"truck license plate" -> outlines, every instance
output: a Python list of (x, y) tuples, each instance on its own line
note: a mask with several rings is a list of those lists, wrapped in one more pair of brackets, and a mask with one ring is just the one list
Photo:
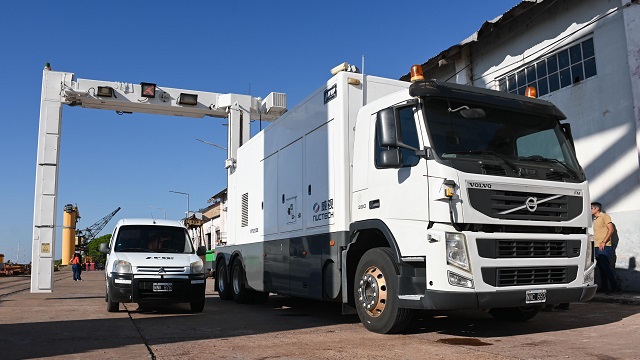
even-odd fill
[(153, 283), (153, 291), (156, 292), (171, 292), (172, 290), (172, 283)]
[(542, 303), (546, 302), (546, 289), (541, 289), (543, 290), (527, 290), (526, 293), (526, 302), (527, 304), (538, 303)]

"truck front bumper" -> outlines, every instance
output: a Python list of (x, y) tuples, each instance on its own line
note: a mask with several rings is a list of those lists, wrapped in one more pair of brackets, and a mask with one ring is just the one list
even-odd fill
[(526, 289), (512, 290), (489, 292), (451, 292), (426, 290), (424, 296), (399, 296), (399, 307), (405, 308), (443, 310), (466, 309), (484, 309), (514, 307), (534, 305), (539, 305), (589, 301), (594, 297), (597, 289), (597, 285), (587, 285), (582, 287), (566, 288), (552, 288), (546, 289), (546, 303), (526, 304)]

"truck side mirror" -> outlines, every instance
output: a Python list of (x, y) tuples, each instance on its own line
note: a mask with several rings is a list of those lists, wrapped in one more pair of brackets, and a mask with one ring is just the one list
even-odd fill
[(379, 159), (378, 166), (380, 168), (402, 168), (402, 152), (398, 147), (386, 150), (382, 150), (379, 155)]
[(108, 254), (110, 249), (109, 248), (107, 243), (101, 243), (99, 247), (99, 252), (106, 254)]
[(387, 108), (379, 111), (377, 114), (377, 129), (379, 141), (381, 147), (399, 147), (402, 142), (402, 134), (399, 120), (396, 117), (395, 108)]
[(197, 251), (196, 249), (196, 254), (199, 256), (205, 256), (207, 251), (205, 246), (198, 246)]

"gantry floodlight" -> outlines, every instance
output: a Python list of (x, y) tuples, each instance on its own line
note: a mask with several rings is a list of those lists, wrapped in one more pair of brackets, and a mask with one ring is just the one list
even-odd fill
[(140, 83), (141, 87), (141, 95), (142, 97), (151, 98), (155, 98), (156, 92), (156, 84), (150, 83), (142, 82)]
[(180, 95), (178, 99), (178, 104), (183, 105), (197, 105), (197, 99), (198, 95), (194, 94), (180, 93)]
[(114, 93), (114, 89), (110, 87), (106, 87), (98, 86), (97, 95), (97, 96), (102, 97), (113, 97)]

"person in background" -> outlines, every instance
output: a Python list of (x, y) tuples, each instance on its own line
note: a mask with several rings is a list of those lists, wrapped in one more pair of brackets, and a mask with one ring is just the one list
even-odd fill
[(76, 281), (82, 281), (81, 276), (81, 261), (80, 254), (75, 252), (71, 261), (73, 276), (73, 280)]
[(615, 230), (610, 216), (602, 211), (602, 204), (598, 202), (591, 202), (591, 210), (593, 217), (593, 224), (595, 253), (595, 257), (597, 261), (597, 266), (599, 270), (602, 284), (602, 290), (608, 294), (619, 293), (621, 292), (616, 280), (614, 271), (612, 270), (611, 261), (613, 256), (612, 239)]

